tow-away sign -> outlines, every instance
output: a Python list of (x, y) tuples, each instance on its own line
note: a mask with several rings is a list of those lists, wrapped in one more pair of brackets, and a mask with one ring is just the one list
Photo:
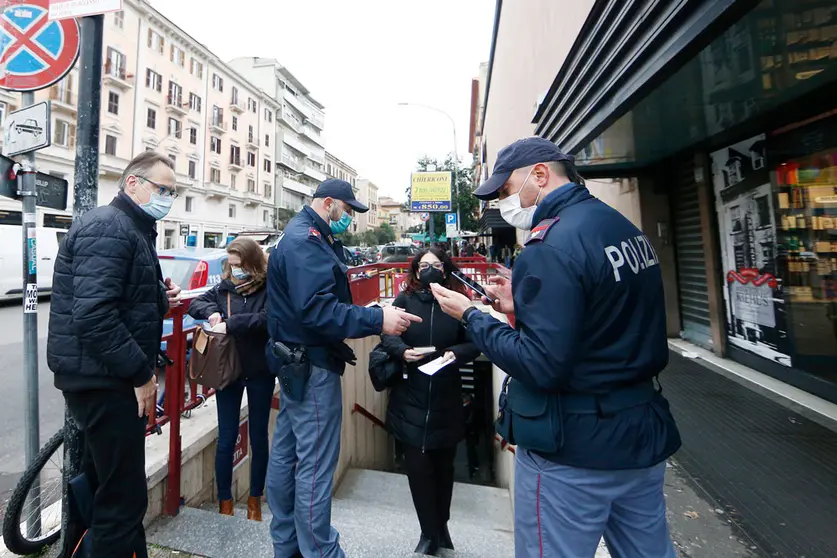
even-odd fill
[(49, 20), (56, 20), (82, 17), (101, 14), (108, 12), (123, 10), (123, 0), (50, 0), (49, 11)]

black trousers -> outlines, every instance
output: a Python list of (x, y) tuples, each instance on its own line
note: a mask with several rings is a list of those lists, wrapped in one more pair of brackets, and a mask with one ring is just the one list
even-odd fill
[(454, 480), (454, 461), (456, 454), (456, 446), (422, 452), (421, 448), (404, 444), (405, 467), (407, 472), (411, 493), (423, 535), (437, 541), (441, 530), (449, 520)]
[(92, 556), (96, 558), (133, 558), (135, 551), (137, 558), (145, 558), (147, 554), (143, 521), (147, 508), (147, 486), (145, 472), (145, 427), (147, 419), (138, 417), (138, 404), (132, 389), (123, 392), (103, 391), (64, 394), (71, 415), (84, 437), (85, 447), (82, 468), (94, 493), (92, 522), (87, 536), (92, 538)]

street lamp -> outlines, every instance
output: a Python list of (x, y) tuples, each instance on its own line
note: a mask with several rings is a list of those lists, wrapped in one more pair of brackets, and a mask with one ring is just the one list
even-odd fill
[[(401, 102), (397, 106), (409, 106), (423, 108), (437, 112), (443, 115), (450, 121), (453, 132), (453, 142), (454, 140), (453, 152), (455, 160), (455, 164), (453, 174), (453, 184), (456, 189), (456, 194), (458, 198), (458, 188), (456, 185), (456, 180), (457, 176), (456, 172), (459, 163), (457, 151), (456, 130), (455, 120), (447, 112), (432, 106), (417, 103)], [(457, 200), (456, 208), (457, 222), (457, 226), (461, 227), (460, 213), (458, 199)], [(451, 245), (453, 248), (453, 241), (451, 238)]]

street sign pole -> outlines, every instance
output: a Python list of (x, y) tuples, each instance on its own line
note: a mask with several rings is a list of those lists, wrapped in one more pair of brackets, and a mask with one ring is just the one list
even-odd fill
[[(102, 71), (103, 35), (104, 15), (84, 16), (80, 21), (80, 48), (79, 61), (80, 69), (79, 82), (78, 111), (73, 214), (74, 221), (97, 205)], [(84, 526), (70, 501), (68, 482), (80, 474), (84, 443), (82, 436), (65, 406), (64, 462), (63, 485), (62, 541), (60, 558), (69, 558), (83, 535)]]
[[(35, 152), (31, 151), (23, 155), (21, 169), (17, 172), (18, 196), (22, 196), (22, 242), (23, 252), (22, 269), (24, 298), (23, 302), (24, 360), (24, 371), (26, 391), (25, 405), (26, 429), (25, 440), (26, 466), (28, 471), (36, 459), (40, 449), (39, 419), (37, 310), (38, 302), (36, 230), (36, 211)], [(36, 479), (32, 488), (31, 509), (26, 511), (31, 521), (27, 521), (27, 531), (29, 536), (36, 537), (41, 533), (41, 509), (39, 480)], [(28, 107), (34, 104), (34, 93), (25, 91), (22, 95), (22, 108)]]

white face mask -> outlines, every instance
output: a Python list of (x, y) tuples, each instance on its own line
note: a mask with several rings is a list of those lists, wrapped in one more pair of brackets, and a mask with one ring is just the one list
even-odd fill
[(537, 204), (541, 193), (539, 190), (535, 203), (530, 207), (524, 209), (521, 205), (520, 193), (524, 189), (534, 168), (533, 166), (517, 193), (499, 201), (499, 208), (503, 219), (515, 228), (526, 230), (531, 230), (533, 223), (534, 215), (537, 209)]

